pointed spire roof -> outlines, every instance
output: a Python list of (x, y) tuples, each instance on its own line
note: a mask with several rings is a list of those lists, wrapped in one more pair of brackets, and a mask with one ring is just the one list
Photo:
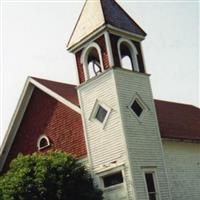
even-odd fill
[(70, 49), (86, 37), (90, 35), (92, 33), (104, 27), (105, 29), (106, 25), (111, 25), (112, 27), (120, 29), (134, 34), (145, 38), (146, 34), (134, 20), (114, 1), (116, 0), (86, 0), (85, 4), (79, 17), (75, 27), (68, 43), (67, 48)]

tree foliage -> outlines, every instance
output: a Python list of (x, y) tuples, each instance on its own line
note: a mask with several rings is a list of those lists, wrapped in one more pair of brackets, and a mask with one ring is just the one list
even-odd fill
[(18, 155), (18, 157), (11, 162), (9, 171), (5, 174), (0, 177), (0, 200), (102, 200), (102, 192), (93, 186), (92, 179), (87, 171), (84, 166), (77, 162), (75, 158), (63, 152), (49, 152), (43, 155), (35, 153), (32, 155)]

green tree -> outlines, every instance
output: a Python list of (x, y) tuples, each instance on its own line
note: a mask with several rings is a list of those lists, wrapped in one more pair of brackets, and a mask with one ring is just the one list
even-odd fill
[(39, 154), (35, 153), (32, 155), (18, 155), (18, 157), (11, 162), (9, 171), (0, 177), (0, 199), (3, 200), (103, 200), (102, 192), (93, 186), (92, 179), (88, 172), (83, 165), (78, 162), (74, 157), (63, 152), (58, 151), (56, 152), (49, 152), (45, 154)]

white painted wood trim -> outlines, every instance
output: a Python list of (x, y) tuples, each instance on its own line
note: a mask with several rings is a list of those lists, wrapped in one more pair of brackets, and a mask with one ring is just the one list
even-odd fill
[(93, 77), (86, 82), (81, 83), (78, 87), (77, 85), (77, 89), (81, 89), (85, 87), (87, 87), (88, 84), (93, 84), (94, 79), (96, 79), (100, 77), (105, 75), (106, 76), (108, 72), (113, 70), (115, 68), (110, 68), (106, 70), (97, 76)]
[(142, 44), (140, 42), (140, 47), (142, 59), (144, 68), (144, 73), (146, 73), (146, 63), (144, 55), (143, 48)]
[(111, 44), (111, 43), (109, 34), (106, 30), (104, 34), (105, 37), (106, 47), (108, 55), (110, 67), (113, 67), (114, 65), (114, 61), (112, 49)]
[(59, 95), (46, 87), (35, 80), (31, 78), (30, 79), (29, 81), (34, 85), (44, 92), (51, 96), (52, 97), (56, 99), (60, 102), (64, 104), (78, 113), (81, 114), (80, 108), (64, 98)]
[(141, 41), (145, 39), (145, 37), (137, 34), (131, 33), (133, 32), (126, 31), (122, 29), (117, 28), (109, 24), (105, 25), (104, 23), (102, 26), (94, 31), (90, 34), (84, 38), (78, 43), (72, 46), (68, 47), (66, 47), (69, 52), (71, 52), (75, 53), (80, 50), (80, 46), (81, 46), (89, 40), (94, 40), (94, 38), (98, 38), (102, 33), (104, 31), (107, 29), (110, 32), (119, 36), (124, 36), (135, 41)]
[(118, 28), (115, 27), (109, 24), (107, 24), (106, 27), (109, 28), (112, 32), (113, 33), (118, 35), (121, 36), (123, 35), (127, 37), (127, 36), (131, 39), (135, 40), (136, 41), (140, 41), (145, 39), (145, 37), (131, 32)]
[(32, 94), (34, 87), (29, 81), (30, 78), (28, 77), (18, 102), (17, 105), (17, 106), (14, 112), (11, 120), (7, 130), (3, 141), (2, 146), (0, 150), (0, 172), (2, 171), (3, 167), (12, 144), (23, 117), (28, 104)]
[[(41, 135), (38, 140), (37, 142), (37, 146), (38, 150), (41, 150), (46, 148), (50, 146), (50, 142), (48, 137), (45, 135)], [(47, 143), (47, 145), (46, 145), (42, 147), (41, 148), (40, 143), (42, 139), (45, 139)]]
[(84, 38), (78, 43), (72, 46), (68, 47), (67, 48), (68, 51), (74, 53), (75, 53), (81, 49), (80, 47), (84, 47), (82, 46), (89, 41), (90, 41), (90, 42), (95, 40), (96, 39), (101, 35), (102, 35), (102, 34), (106, 27), (105, 25), (101, 25), (103, 26), (94, 31), (90, 34)]
[[(86, 144), (87, 153), (88, 157), (88, 160), (89, 170), (93, 179), (94, 179), (95, 175), (94, 177), (94, 173), (93, 168), (94, 168), (92, 164), (93, 163), (92, 161), (92, 157), (90, 151), (91, 153), (90, 149), (91, 149), (88, 141), (89, 141), (88, 137), (86, 132), (87, 132), (86, 128), (86, 124), (85, 119), (86, 121), (85, 113), (81, 111), (81, 115), (83, 127), (84, 132), (84, 136)], [(78, 96), (80, 103), (81, 108), (83, 104), (81, 96), (79, 89), (77, 90), (78, 94)]]
[(76, 58), (74, 55), (74, 59), (75, 63), (74, 61), (74, 66), (77, 66), (75, 67), (76, 75), (75, 74), (77, 82), (79, 84), (80, 84), (80, 80), (78, 68)]

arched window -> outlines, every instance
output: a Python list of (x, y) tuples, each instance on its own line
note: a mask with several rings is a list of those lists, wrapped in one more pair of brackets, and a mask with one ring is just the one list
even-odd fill
[(137, 50), (133, 43), (130, 41), (126, 39), (121, 38), (118, 42), (118, 51), (121, 64), (121, 67), (130, 70), (135, 71), (139, 71), (137, 57)]
[(38, 150), (44, 149), (45, 148), (49, 146), (50, 146), (50, 142), (48, 137), (44, 135), (40, 136), (38, 140), (37, 145)]
[(95, 76), (96, 76), (102, 72), (101, 67), (99, 56), (96, 48), (92, 47), (94, 48), (91, 48), (89, 53), (87, 62), (88, 68), (89, 78), (91, 78)]
[(101, 50), (98, 44), (94, 43), (92, 43), (84, 50), (81, 56), (81, 61), (84, 66), (84, 71), (86, 79), (89, 79), (100, 74), (103, 70), (102, 59), (101, 54)]

